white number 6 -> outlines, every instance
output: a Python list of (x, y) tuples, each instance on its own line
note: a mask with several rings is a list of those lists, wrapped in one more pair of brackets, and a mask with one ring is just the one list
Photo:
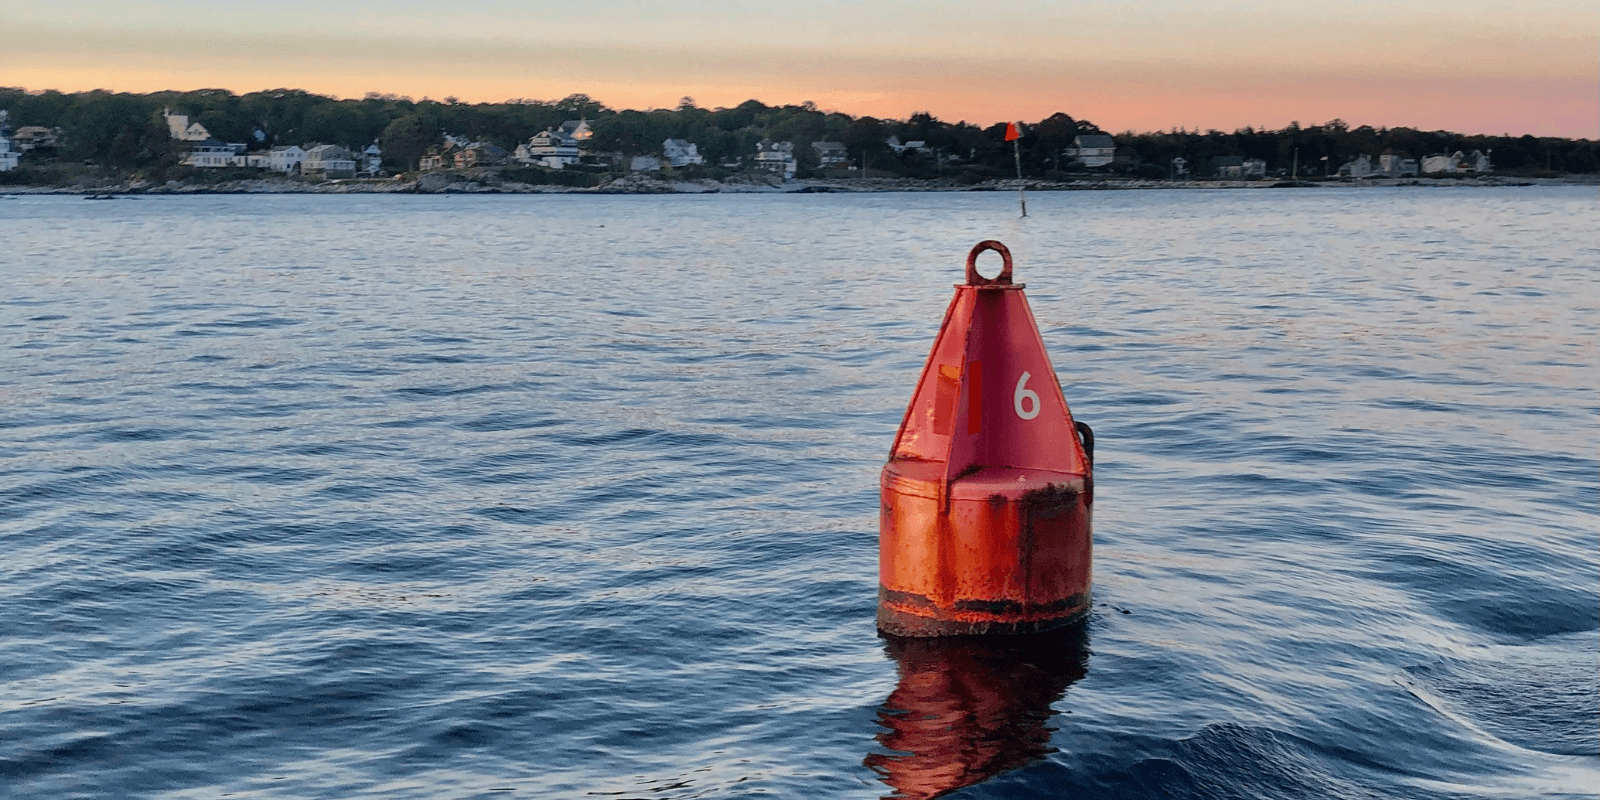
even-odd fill
[[(1014, 409), (1017, 416), (1024, 420), (1030, 420), (1036, 417), (1040, 411), (1040, 400), (1036, 393), (1026, 388), (1026, 384), (1031, 376), (1029, 372), (1023, 372), (1016, 386), (1014, 394)], [(1030, 406), (1027, 410), (1023, 409), (1025, 400), (1029, 402)]]

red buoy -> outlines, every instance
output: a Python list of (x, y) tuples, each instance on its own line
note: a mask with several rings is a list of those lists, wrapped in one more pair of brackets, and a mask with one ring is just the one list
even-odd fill
[[(959, 283), (881, 476), (879, 630), (896, 636), (934, 636), (1041, 631), (1074, 623), (1088, 615), (1091, 586), (1092, 433), (1071, 416), (1023, 292), (1024, 284), (1012, 283), (1012, 258), (1006, 246), (990, 239), (975, 246), (966, 259), (966, 283)], [(1005, 264), (996, 279), (983, 278), (975, 268), (978, 254), (997, 250)]]

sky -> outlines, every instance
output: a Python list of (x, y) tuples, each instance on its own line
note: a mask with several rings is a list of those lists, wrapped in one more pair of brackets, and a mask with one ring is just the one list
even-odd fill
[(581, 0), (565, 3), (417, 0), (277, 0), (269, 3), (205, 0), (0, 0), (0, 85), (31, 89), (146, 91), (225, 88), (239, 93), (286, 86), (346, 98), (374, 92), (488, 103), (514, 98), (556, 99), (582, 91), (614, 108), (672, 108), (686, 95), (702, 107), (730, 106), (753, 98), (773, 106), (810, 101), (825, 109), (895, 119), (926, 110), (947, 121), (1037, 120), (1060, 110), (1113, 132), (1311, 125), (1337, 118), (1360, 125), (1600, 139), (1600, 5), (1591, 0), (1305, 0), (1291, 3), (1250, 0), (961, 0)]

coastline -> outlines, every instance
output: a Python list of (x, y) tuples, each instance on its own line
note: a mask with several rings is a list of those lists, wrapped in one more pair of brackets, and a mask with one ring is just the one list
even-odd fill
[[(79, 182), (69, 186), (0, 186), (0, 195), (58, 194), (91, 196), (221, 194), (756, 194), (1017, 191), (1018, 179), (989, 180), (968, 185), (952, 180), (903, 178), (803, 179), (780, 181), (773, 176), (742, 175), (723, 180), (670, 180), (634, 172), (593, 187), (537, 185), (501, 180), (490, 174), (470, 174), (434, 172), (410, 180), (374, 179), (311, 181), (274, 177), (215, 182), (133, 181), (114, 183)], [(1070, 191), (1111, 191), (1177, 189), (1382, 188), (1407, 186), (1460, 187), (1493, 187), (1547, 185), (1600, 185), (1600, 175), (1572, 175), (1557, 177), (1482, 176), (1299, 181), (1279, 180), (1194, 180), (1087, 178), (1060, 181), (1024, 179), (1019, 183), (1029, 192)]]

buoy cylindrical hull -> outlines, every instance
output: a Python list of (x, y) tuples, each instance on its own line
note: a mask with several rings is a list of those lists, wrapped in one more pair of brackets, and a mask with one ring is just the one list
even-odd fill
[(881, 482), (879, 629), (888, 634), (909, 637), (1038, 632), (1074, 624), (1086, 617), (1090, 609), (1092, 538), (1091, 533), (1092, 477), (1012, 468), (985, 468), (944, 485), (940, 464), (894, 459), (883, 470)]

